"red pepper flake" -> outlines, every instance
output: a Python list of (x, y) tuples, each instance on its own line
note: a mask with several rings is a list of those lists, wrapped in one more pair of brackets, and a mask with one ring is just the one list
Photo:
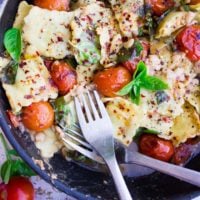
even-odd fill
[(26, 64), (26, 62), (21, 62), (19, 65), (20, 68), (23, 68)]
[(58, 42), (63, 42), (63, 38), (59, 36), (57, 38)]
[(25, 100), (26, 99), (30, 99), (33, 98), (33, 95), (24, 95)]

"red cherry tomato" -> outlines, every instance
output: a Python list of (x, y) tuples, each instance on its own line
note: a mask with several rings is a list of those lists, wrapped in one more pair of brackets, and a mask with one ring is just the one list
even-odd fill
[(42, 131), (49, 128), (53, 125), (54, 119), (54, 111), (50, 103), (46, 102), (36, 102), (38, 103), (33, 103), (29, 106), (24, 108), (22, 111), (22, 121), (25, 127), (31, 130), (38, 132)]
[(53, 80), (56, 85), (57, 86), (59, 91), (61, 95), (64, 95), (68, 93), (74, 86), (77, 82), (77, 78), (76, 71), (68, 64), (62, 61), (56, 61), (52, 64), (51, 68), (50, 73)]
[(39, 7), (51, 10), (65, 11), (69, 10), (69, 5), (70, 1), (68, 0), (34, 0), (34, 4)]
[(34, 200), (35, 193), (34, 192), (34, 188), (31, 182), (27, 178), (18, 176), (16, 177), (12, 177), (8, 183), (7, 185), (1, 186), (0, 191), (0, 200)]
[(139, 143), (139, 148), (142, 153), (149, 156), (159, 160), (165, 161), (169, 161), (172, 157), (174, 153), (174, 149), (173, 145), (170, 141), (163, 139), (162, 139), (155, 135), (145, 134), (143, 135), (142, 135), (140, 140)]
[(191, 138), (186, 141), (185, 143), (181, 143), (178, 147), (175, 148), (175, 152), (172, 159), (172, 162), (178, 165), (183, 165), (187, 163), (193, 156), (193, 155), (197, 155), (200, 151), (200, 138), (198, 137), (194, 137), (196, 138)]
[(113, 97), (117, 95), (115, 94), (127, 84), (131, 81), (132, 78), (130, 72), (125, 68), (121, 66), (117, 66), (119, 67), (114, 67), (101, 71), (96, 74), (95, 75), (93, 81), (96, 84), (97, 88), (98, 91), (105, 96), (109, 97)]
[(175, 2), (172, 0), (147, 0), (147, 4), (149, 4), (149, 5), (152, 9), (153, 13), (157, 15), (158, 16), (162, 15), (164, 12), (171, 8), (175, 5)]
[(192, 25), (186, 27), (182, 30), (180, 32), (176, 37), (176, 41), (179, 49), (184, 52), (185, 52), (187, 56), (191, 61), (195, 62), (200, 60), (200, 25)]
[(195, 5), (199, 3), (200, 3), (200, 0), (191, 0), (190, 3), (191, 5)]
[(146, 41), (141, 41), (141, 42), (143, 49), (140, 54), (140, 55), (136, 57), (136, 56), (132, 58), (131, 59), (126, 61), (122, 63), (123, 66), (128, 69), (131, 73), (132, 74), (133, 74), (139, 61), (143, 60), (143, 62), (146, 58), (148, 54), (149, 48), (149, 43)]

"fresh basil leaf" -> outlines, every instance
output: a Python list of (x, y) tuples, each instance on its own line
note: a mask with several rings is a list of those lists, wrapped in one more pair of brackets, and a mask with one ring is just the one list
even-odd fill
[(101, 57), (100, 50), (96, 47), (94, 43), (90, 41), (86, 41), (84, 42), (80, 42), (75, 46), (73, 46), (77, 49), (78, 53), (75, 56), (76, 59), (79, 64), (95, 64), (99, 62)]
[(16, 61), (12, 60), (13, 61), (10, 61), (6, 67), (2, 70), (2, 73), (0, 78), (3, 83), (12, 84), (16, 83), (15, 82), (16, 77), (18, 68), (18, 63)]
[(121, 96), (127, 95), (131, 90), (134, 83), (134, 81), (132, 81), (129, 83), (120, 90), (117, 94)]
[(133, 78), (134, 79), (139, 79), (137, 80), (141, 79), (144, 79), (147, 75), (147, 68), (144, 62), (142, 61), (140, 61), (137, 65), (137, 67), (134, 73)]
[(59, 97), (61, 98), (57, 98), (55, 102), (54, 101), (53, 106), (55, 110), (55, 119), (56, 123), (64, 123), (64, 121), (66, 117), (70, 111), (69, 107), (68, 106), (65, 101), (64, 97)]
[(7, 151), (7, 152), (10, 156), (14, 156), (19, 157), (18, 152), (17, 154), (16, 150), (12, 149), (10, 150)]
[(140, 88), (141, 87), (137, 86), (134, 85), (130, 93), (130, 97), (133, 103), (136, 103), (134, 104), (139, 105), (140, 99)]
[(135, 40), (134, 45), (136, 52), (136, 56), (140, 56), (141, 52), (143, 49), (143, 47), (140, 41), (139, 40)]
[(4, 183), (7, 184), (9, 181), (11, 176), (12, 170), (11, 172), (12, 168), (12, 161), (11, 160), (7, 160), (6, 163), (5, 161), (1, 168), (1, 177)]
[(136, 131), (136, 133), (134, 137), (134, 140), (138, 140), (141, 135), (144, 134), (150, 134), (157, 135), (161, 134), (157, 131), (150, 129), (148, 129), (144, 127), (139, 127)]
[(22, 48), (21, 31), (18, 29), (16, 28), (12, 28), (7, 31), (6, 32), (4, 36), (4, 45), (8, 53), (9, 53), (13, 60), (17, 61), (17, 62), (19, 61), (22, 49)]
[(148, 90), (154, 91), (168, 89), (168, 85), (165, 82), (158, 78), (154, 76), (147, 76), (146, 78), (142, 80), (141, 84), (141, 88), (142, 87)]
[(17, 160), (13, 160), (12, 167), (12, 171), (11, 175), (14, 176), (25, 176), (29, 177), (34, 176), (36, 175), (34, 171), (23, 161), (19, 159)]

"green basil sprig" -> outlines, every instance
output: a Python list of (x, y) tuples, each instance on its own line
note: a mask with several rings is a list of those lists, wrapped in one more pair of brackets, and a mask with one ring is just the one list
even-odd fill
[(135, 73), (133, 75), (133, 80), (121, 89), (118, 93), (118, 95), (122, 96), (130, 94), (129, 95), (130, 97), (133, 102), (138, 105), (140, 102), (140, 94), (141, 88), (152, 91), (156, 91), (168, 89), (168, 85), (156, 76), (151, 76), (147, 74), (147, 68), (144, 62), (140, 61), (137, 66)]
[(140, 41), (139, 40), (135, 40), (134, 45), (136, 53), (136, 56), (140, 56), (141, 53), (143, 49), (143, 47)]
[(12, 28), (10, 29), (5, 33), (4, 38), (4, 45), (8, 53), (9, 53), (13, 60), (17, 61), (18, 62), (20, 58), (22, 49), (22, 48), (21, 31), (18, 29), (16, 28)]
[(19, 29), (15, 28), (8, 29), (4, 36), (4, 41), (3, 39), (4, 45), (5, 47), (10, 56), (11, 56), (12, 60), (8, 65), (6, 71), (7, 81), (6, 82), (10, 84), (14, 84), (18, 68), (19, 64), (19, 62), (22, 50), (22, 45), (21, 32)]
[(15, 150), (10, 150), (1, 132), (0, 134), (0, 141), (2, 142), (6, 155), (7, 160), (3, 163), (0, 170), (0, 174), (2, 179), (5, 184), (7, 184), (12, 176), (26, 176), (28, 177), (36, 175), (28, 165), (22, 160), (21, 159)]

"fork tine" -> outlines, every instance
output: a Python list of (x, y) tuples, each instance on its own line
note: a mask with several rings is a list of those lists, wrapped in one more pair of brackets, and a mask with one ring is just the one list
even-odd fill
[(92, 118), (91, 111), (90, 110), (87, 102), (84, 93), (83, 95), (82, 93), (81, 98), (85, 111), (85, 113), (87, 117), (88, 122), (92, 121), (93, 119)]
[(67, 127), (66, 130), (84, 139), (83, 135), (82, 135), (76, 131)]
[(76, 110), (78, 114), (78, 117), (77, 115), (80, 124), (85, 125), (86, 124), (86, 120), (82, 110), (81, 105), (77, 97), (75, 97), (74, 102), (75, 100), (75, 104)]
[(95, 120), (96, 119), (100, 117), (96, 107), (93, 100), (92, 99), (92, 98), (89, 91), (87, 93), (91, 107)]
[(101, 164), (105, 164), (104, 160), (102, 158), (92, 151), (87, 150), (78, 145), (73, 143), (73, 142), (70, 141), (65, 139), (66, 138), (62, 138), (63, 141), (77, 151), (87, 157)]
[(87, 148), (91, 150), (92, 150), (92, 148), (90, 144), (74, 136), (70, 134), (68, 134), (66, 133), (65, 135), (70, 138), (82, 145)]
[(94, 90), (94, 95), (99, 108), (99, 110), (101, 114), (102, 117), (108, 117), (109, 118), (108, 114), (104, 105), (100, 98), (98, 93), (95, 91)]
[[(84, 139), (84, 136), (76, 131), (66, 126), (67, 127), (62, 126), (60, 123), (59, 126), (62, 130), (65, 130), (74, 134)], [(80, 129), (79, 127), (78, 129)]]

